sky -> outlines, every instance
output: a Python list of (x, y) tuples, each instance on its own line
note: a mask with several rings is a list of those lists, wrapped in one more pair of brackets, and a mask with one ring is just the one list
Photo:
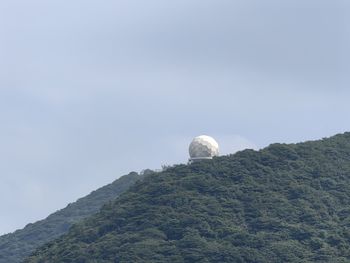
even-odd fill
[(0, 234), (8, 233), (45, 217), (56, 210), (129, 172), (188, 162), (188, 145), (193, 137), (203, 134), (211, 135), (219, 142), (222, 155), (248, 148), (259, 149), (275, 142), (292, 143), (323, 138), (350, 130), (350, 48), (350, 2), (346, 0), (179, 0), (173, 1), (145, 0), (1, 0), (0, 8)]

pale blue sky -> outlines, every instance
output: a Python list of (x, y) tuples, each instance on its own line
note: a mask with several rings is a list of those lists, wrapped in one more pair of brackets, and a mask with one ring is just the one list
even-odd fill
[(260, 148), (274, 142), (296, 142), (319, 138), (350, 130), (350, 92), (349, 88), (350, 80), (350, 5), (348, 0), (264, 0), (178, 0), (174, 1), (154, 0), (93, 0), (66, 1), (62, 0), (2, 0), (0, 4), (0, 171), (2, 181), (0, 192), (0, 233), (9, 232), (42, 218), (73, 201), (133, 170), (139, 171), (145, 168), (158, 168), (163, 164), (183, 163), (187, 161), (187, 147), (192, 137), (205, 133), (211, 135), (219, 141), (224, 154), (247, 148)]

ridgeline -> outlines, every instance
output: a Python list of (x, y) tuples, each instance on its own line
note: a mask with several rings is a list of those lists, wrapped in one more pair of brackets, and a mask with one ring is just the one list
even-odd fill
[(87, 217), (99, 211), (100, 208), (106, 203), (114, 199), (121, 193), (125, 191), (138, 180), (143, 177), (134, 172), (120, 178), (112, 183), (101, 188), (93, 192), (87, 196), (78, 200), (78, 201), (68, 205), (67, 207), (52, 214), (45, 219), (32, 224), (29, 224), (24, 228), (13, 233), (1, 236), (0, 237), (0, 263), (17, 263), (21, 262), (34, 251), (34, 250), (48, 242), (57, 238), (67, 232), (72, 225)]
[(159, 173), (150, 174), (121, 195), (114, 201), (107, 204), (95, 215), (73, 226), (68, 233), (38, 249), (26, 262), (72, 262), (76, 263), (95, 262), (243, 262), (269, 263), (274, 262), (350, 262), (350, 132), (323, 140), (296, 144), (274, 144), (260, 151), (246, 150), (233, 155), (214, 158), (213, 160), (194, 163), (190, 165), (177, 165)]

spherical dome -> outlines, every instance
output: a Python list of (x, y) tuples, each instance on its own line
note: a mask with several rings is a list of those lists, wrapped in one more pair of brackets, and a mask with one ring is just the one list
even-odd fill
[(204, 135), (200, 135), (202, 136), (195, 137), (191, 143), (189, 147), (189, 153), (192, 160), (199, 159), (210, 159), (215, 156), (219, 156), (219, 146), (215, 139), (209, 136)]

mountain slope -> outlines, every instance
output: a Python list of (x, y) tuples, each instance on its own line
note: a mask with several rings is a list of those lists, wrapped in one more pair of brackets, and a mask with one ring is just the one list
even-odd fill
[(68, 205), (67, 207), (52, 214), (45, 219), (32, 224), (28, 224), (24, 229), (0, 237), (0, 263), (13, 263), (22, 262), (26, 256), (30, 255), (36, 248), (58, 237), (67, 232), (71, 225), (97, 212), (102, 206), (104, 204), (114, 199), (120, 194), (126, 190), (143, 176), (133, 172), (118, 179), (112, 183), (103, 187), (80, 199), (76, 202)]
[(26, 262), (222, 262), (350, 262), (350, 132), (324, 140), (290, 145), (274, 144), (260, 151), (247, 150), (233, 155), (216, 158), (211, 161), (200, 162), (189, 165), (179, 165), (162, 172), (149, 175), (142, 182), (138, 182), (113, 202), (104, 206), (99, 213), (72, 227), (69, 233), (37, 250)]

